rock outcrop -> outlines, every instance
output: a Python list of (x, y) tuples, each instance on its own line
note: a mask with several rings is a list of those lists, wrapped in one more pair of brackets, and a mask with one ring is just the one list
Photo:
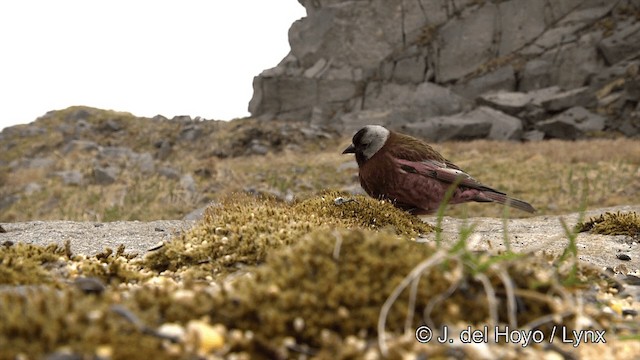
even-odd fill
[[(254, 94), (248, 108), (252, 115), (263, 118), (307, 120), (317, 124), (330, 124), (342, 131), (349, 131), (365, 123), (375, 123), (422, 132), (440, 122), (458, 130), (447, 131), (447, 137), (431, 136), (437, 139), (487, 137), (498, 139), (577, 138), (606, 130), (636, 137), (640, 132), (640, 1), (634, 0), (506, 0), (385, 0), (363, 1), (329, 0), (298, 0), (307, 9), (307, 16), (292, 25), (289, 32), (290, 52), (276, 67), (266, 70), (254, 79)], [(580, 106), (580, 114), (589, 117), (588, 125), (558, 115)], [(487, 109), (478, 106), (490, 107), (494, 113), (487, 116)], [(477, 124), (474, 131), (467, 131), (471, 123)]]

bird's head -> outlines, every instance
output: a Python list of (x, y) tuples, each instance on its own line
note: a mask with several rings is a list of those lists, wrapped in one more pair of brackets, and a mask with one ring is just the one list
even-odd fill
[(378, 152), (385, 144), (390, 134), (390, 131), (382, 126), (376, 125), (367, 125), (358, 131), (353, 137), (352, 144), (343, 151), (343, 154), (354, 153), (358, 164), (362, 164)]

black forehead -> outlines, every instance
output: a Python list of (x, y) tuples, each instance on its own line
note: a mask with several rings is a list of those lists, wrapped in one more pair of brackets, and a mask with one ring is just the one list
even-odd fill
[(359, 144), (366, 133), (367, 132), (367, 128), (362, 128), (354, 135), (352, 141), (354, 145), (357, 144)]

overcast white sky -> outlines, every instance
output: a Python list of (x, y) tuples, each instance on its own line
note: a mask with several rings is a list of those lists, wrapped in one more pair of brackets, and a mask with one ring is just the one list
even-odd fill
[(176, 115), (186, 115), (225, 120), (248, 115), (248, 103), (252, 95), (252, 78), (263, 70), (275, 66), (289, 51), (287, 34), (291, 23), (305, 15), (305, 9), (295, 0), (171, 0), (18, 0), (0, 2), (0, 129), (12, 125), (31, 122), (48, 111), (79, 105), (130, 112), (135, 115), (151, 117), (159, 113), (170, 118)]

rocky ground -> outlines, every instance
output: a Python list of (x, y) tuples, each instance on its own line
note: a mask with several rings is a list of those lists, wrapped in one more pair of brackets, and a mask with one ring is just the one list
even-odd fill
[[(196, 220), (162, 220), (149, 222), (131, 221), (106, 222), (40, 221), (9, 223), (2, 224), (7, 233), (0, 233), (0, 242), (11, 241), (44, 246), (51, 243), (62, 245), (69, 240), (73, 252), (90, 256), (97, 254), (107, 247), (114, 249), (124, 244), (128, 253), (145, 254), (163, 242), (171, 241), (173, 237), (193, 227)], [(579, 214), (574, 214), (538, 216), (524, 219), (511, 219), (506, 222), (511, 249), (520, 252), (545, 251), (556, 256), (561, 255), (567, 245), (567, 237), (559, 219), (564, 219), (570, 226), (577, 223)], [(640, 243), (638, 238), (622, 235), (615, 236), (586, 233), (578, 234), (579, 259), (600, 268), (625, 269), (630, 273), (640, 274)], [(474, 225), (473, 250), (504, 250), (504, 220), (499, 218), (471, 218), (467, 220), (445, 216), (442, 223), (443, 241), (450, 243), (456, 240), (462, 225)], [(640, 212), (640, 205), (614, 207), (590, 210), (583, 215), (587, 218), (607, 212)], [(437, 218), (423, 216), (423, 220), (435, 226)], [(430, 233), (424, 241), (434, 241), (435, 235)]]

